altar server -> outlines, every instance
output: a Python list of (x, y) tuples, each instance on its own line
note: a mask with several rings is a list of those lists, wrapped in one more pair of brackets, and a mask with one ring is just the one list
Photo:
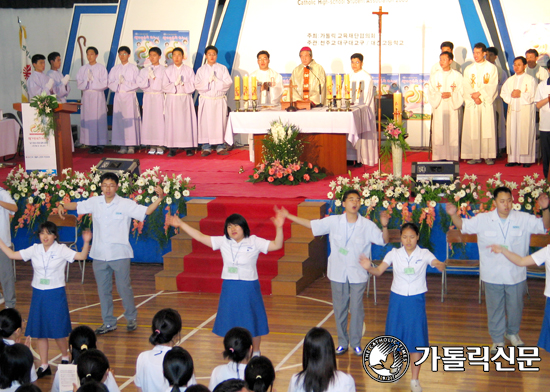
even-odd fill
[(70, 75), (63, 75), (59, 70), (61, 67), (61, 58), (59, 52), (53, 52), (48, 55), (48, 61), (51, 68), (46, 75), (54, 80), (53, 90), (57, 98), (58, 102), (63, 103), (67, 102), (66, 96), (67, 97), (71, 90), (69, 84)]
[(537, 87), (537, 82), (535, 78), (525, 72), (527, 65), (526, 57), (520, 56), (515, 58), (514, 63), (514, 70), (515, 74), (507, 80), (502, 89), (501, 97), (508, 105), (507, 128), (507, 146), (508, 160), (507, 167), (520, 165), (522, 162), (524, 167), (530, 167), (535, 161), (535, 141), (536, 137), (535, 122), (536, 111), (535, 104), (535, 95)]
[(356, 53), (351, 56), (351, 67), (353, 72), (349, 75), (351, 91), (351, 104), (366, 105), (366, 111), (362, 112), (365, 116), (364, 120), (366, 125), (363, 133), (359, 134), (359, 139), (354, 147), (348, 140), (347, 142), (347, 160), (356, 161), (356, 166), (366, 165), (371, 166), (375, 165), (378, 161), (378, 149), (375, 108), (374, 95), (374, 87), (371, 75), (362, 68), (363, 64), (363, 54)]
[(259, 96), (260, 100), (260, 105), (265, 106), (274, 106), (279, 105), (283, 87), (282, 78), (280, 74), (269, 68), (270, 58), (270, 54), (266, 51), (260, 51), (257, 55), (257, 61), (259, 66), (259, 70), (256, 70), (250, 74), (250, 77), (256, 77), (258, 86), (252, 86), (252, 88), (258, 88), (259, 85), (260, 92)]
[(198, 130), (196, 117), (192, 94), (195, 90), (195, 75), (192, 69), (183, 63), (183, 50), (177, 46), (172, 53), (173, 64), (166, 68), (163, 86), (163, 90), (166, 94), (165, 109), (165, 144), (170, 150), (168, 154), (169, 158), (175, 156), (177, 152), (177, 148), (186, 148), (186, 152), (189, 157), (194, 154), (193, 149), (198, 147)]
[(497, 96), (498, 82), (498, 71), (494, 65), (484, 59), (487, 49), (484, 43), (477, 43), (474, 47), (473, 52), (475, 63), (467, 67), (464, 73), (464, 94), (465, 108), (463, 126), (461, 150), (461, 159), (468, 159), (468, 164), (478, 164), (484, 158), (487, 165), (493, 165), (496, 157), (496, 142), (495, 119), (493, 103)]
[(549, 72), (544, 68), (537, 63), (539, 55), (538, 51), (534, 49), (530, 49), (525, 52), (525, 57), (527, 61), (528, 66), (525, 72), (529, 75), (533, 76), (537, 79), (537, 83), (547, 80), (549, 77)]
[(497, 67), (498, 75), (498, 82), (497, 97), (494, 102), (496, 127), (497, 139), (498, 137), (497, 154), (503, 149), (506, 148), (506, 126), (503, 102), (501, 96), (502, 87), (507, 79), (508, 77), (506, 72), (495, 63), (498, 57), (498, 50), (494, 47), (490, 47), (487, 49), (486, 60), (493, 64)]
[(97, 63), (98, 51), (96, 47), (88, 47), (86, 51), (87, 59), (89, 63), (81, 67), (77, 74), (77, 86), (82, 92), (80, 143), (91, 146), (89, 152), (92, 154), (100, 154), (104, 152), (104, 147), (107, 143), (107, 109), (104, 90), (108, 88), (108, 72), (103, 64)]
[(299, 53), (301, 64), (299, 65), (293, 70), (291, 78), (291, 83), (296, 86), (293, 93), (293, 100), (310, 100), (316, 105), (322, 105), (322, 103), (326, 101), (326, 76), (323, 67), (315, 62), (312, 57), (312, 51), (310, 47), (303, 47)]
[(144, 91), (143, 102), (143, 117), (141, 127), (141, 143), (150, 146), (149, 155), (155, 154), (162, 155), (164, 151), (163, 147), (165, 143), (164, 107), (165, 99), (163, 91), (163, 85), (165, 73), (165, 67), (159, 64), (161, 51), (158, 47), (154, 47), (149, 50), (149, 58), (151, 65), (143, 68), (138, 75), (137, 82), (138, 86)]
[(542, 153), (543, 169), (544, 178), (548, 179), (550, 159), (550, 85), (550, 78), (545, 81), (540, 82), (537, 88), (535, 99), (537, 109), (539, 109), (540, 119), (540, 148)]
[(109, 87), (115, 94), (113, 108), (112, 131), (112, 145), (122, 146), (117, 153), (124, 154), (131, 154), (135, 153), (134, 146), (140, 146), (140, 131), (141, 119), (138, 101), (137, 102), (136, 91), (138, 89), (137, 80), (139, 71), (136, 65), (128, 62), (131, 51), (127, 46), (121, 46), (118, 51), (118, 56), (121, 63), (112, 68), (109, 74)]
[(432, 118), (432, 158), (434, 161), (441, 160), (459, 161), (459, 149), (460, 127), (462, 110), (461, 109), (464, 102), (463, 93), (463, 78), (461, 74), (450, 67), (453, 61), (453, 54), (449, 52), (443, 52), (440, 56), (440, 69), (430, 76), (429, 85), (429, 92), (428, 96), (429, 102), (433, 109)]
[(45, 57), (41, 54), (37, 54), (32, 57), (32, 63), (34, 70), (29, 77), (27, 81), (27, 85), (29, 96), (29, 101), (35, 96), (44, 93), (48, 94), (52, 94), (53, 90), (54, 80), (46, 74), (44, 73), (45, 67)]
[[(453, 55), (454, 45), (451, 41), (445, 41), (440, 45), (441, 53), (448, 52), (452, 53)], [(451, 64), (451, 69), (452, 69), (462, 74), (462, 72), (461, 65), (456, 62), (453, 57), (453, 61)], [(432, 67), (430, 72), (430, 76), (432, 76), (436, 71), (441, 70), (441, 66), (439, 62), (436, 62)]]

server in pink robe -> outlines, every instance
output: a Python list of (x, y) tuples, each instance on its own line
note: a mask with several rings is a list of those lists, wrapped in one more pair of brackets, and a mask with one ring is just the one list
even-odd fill
[(53, 90), (54, 80), (47, 75), (43, 72), (45, 68), (45, 55), (37, 54), (32, 57), (32, 63), (34, 70), (31, 74), (27, 81), (27, 85), (29, 97), (29, 101), (35, 96), (44, 93), (49, 94), (53, 94)]
[(143, 104), (143, 117), (141, 127), (141, 144), (150, 146), (149, 155), (155, 154), (162, 155), (164, 151), (163, 147), (165, 144), (164, 106), (165, 98), (162, 90), (165, 76), (165, 67), (159, 63), (162, 52), (158, 47), (154, 47), (149, 50), (149, 59), (152, 64), (140, 70), (137, 80), (137, 84), (144, 91)]
[(60, 72), (61, 64), (61, 60), (60, 53), (56, 52), (53, 52), (48, 55), (48, 61), (50, 65), (51, 69), (48, 71), (47, 75), (54, 80), (53, 89), (59, 103), (67, 103), (67, 97), (71, 90), (69, 84), (69, 80), (70, 76), (68, 75), (62, 76), (64, 75)]
[(127, 46), (121, 46), (118, 51), (118, 56), (121, 63), (112, 68), (109, 74), (108, 86), (115, 94), (113, 105), (112, 132), (112, 137), (111, 144), (122, 146), (118, 152), (119, 154), (131, 154), (135, 153), (134, 146), (140, 146), (140, 131), (141, 119), (139, 107), (136, 94), (138, 88), (137, 79), (139, 71), (136, 65), (128, 62), (131, 51)]
[(88, 63), (80, 68), (77, 74), (77, 88), (82, 91), (81, 121), (80, 136), (80, 143), (91, 146), (89, 153), (96, 154), (103, 153), (104, 147), (107, 143), (107, 109), (104, 90), (107, 89), (108, 75), (106, 68), (103, 64), (97, 63), (98, 49), (92, 46), (87, 48), (86, 52)]
[(214, 46), (208, 46), (205, 50), (207, 61), (197, 72), (195, 79), (195, 87), (200, 94), (198, 114), (198, 131), (199, 137), (198, 141), (202, 146), (202, 156), (206, 156), (210, 154), (214, 147), (219, 155), (227, 155), (228, 153), (224, 144), (224, 134), (227, 122), (227, 106), (226, 93), (232, 84), (232, 80), (226, 67), (216, 62), (217, 61), (218, 49)]
[(197, 120), (192, 95), (195, 90), (195, 75), (192, 69), (183, 63), (183, 49), (176, 47), (172, 52), (172, 56), (173, 64), (166, 68), (163, 90), (166, 94), (165, 109), (165, 144), (170, 150), (168, 156), (171, 157), (175, 156), (178, 148), (185, 148), (188, 156), (194, 155), (194, 148), (198, 147), (198, 133)]

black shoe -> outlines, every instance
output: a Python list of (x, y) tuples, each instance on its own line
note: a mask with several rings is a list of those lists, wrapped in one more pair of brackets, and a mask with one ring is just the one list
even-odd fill
[(360, 162), (356, 162), (353, 166), (353, 167), (358, 168), (362, 167), (364, 165)]
[(201, 155), (201, 157), (205, 157), (210, 155), (211, 153), (211, 151), (207, 150), (202, 150)]
[(69, 364), (69, 361), (67, 360), (63, 360), (62, 359), (61, 364)]
[(175, 149), (170, 149), (168, 155), (166, 156), (170, 157), (174, 157), (177, 153), (177, 150)]
[(505, 163), (505, 167), (513, 167), (521, 165), (518, 163), (511, 162), (506, 164)]
[(527, 163), (523, 164), (523, 166), (524, 168), (528, 168), (532, 166), (530, 165), (532, 164)]
[(45, 370), (41, 367), (40, 366), (36, 373), (38, 379), (39, 379), (52, 374), (50, 366), (48, 366)]
[(355, 162), (356, 161), (349, 160), (348, 159), (346, 163), (348, 167), (349, 166), (354, 166)]
[(187, 149), (186, 151), (186, 155), (189, 156), (194, 156), (194, 152), (193, 149)]
[(98, 147), (94, 146), (92, 148), (91, 146), (88, 152), (90, 154), (97, 154)]

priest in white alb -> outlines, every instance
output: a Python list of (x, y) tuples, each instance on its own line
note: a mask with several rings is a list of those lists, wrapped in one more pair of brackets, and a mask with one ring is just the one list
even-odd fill
[(459, 161), (459, 149), (460, 129), (461, 121), (460, 116), (462, 113), (461, 109), (464, 102), (463, 93), (463, 79), (462, 75), (451, 67), (453, 60), (453, 54), (449, 52), (443, 52), (440, 56), (440, 69), (430, 76), (428, 99), (433, 111), (432, 114), (432, 160), (436, 161), (440, 160)]
[(526, 51), (525, 56), (527, 63), (526, 73), (536, 78), (537, 80), (537, 84), (549, 78), (549, 72), (543, 67), (537, 63), (539, 56), (539, 52), (535, 49), (530, 49)]
[(502, 89), (501, 97), (508, 104), (507, 125), (507, 146), (508, 160), (507, 167), (523, 165), (523, 167), (530, 167), (535, 161), (535, 141), (536, 137), (535, 122), (536, 111), (535, 102), (535, 96), (538, 83), (535, 78), (525, 72), (527, 65), (527, 60), (522, 56), (514, 58), (514, 70), (515, 74), (506, 81)]
[(462, 132), (461, 159), (468, 159), (468, 164), (476, 164), (485, 159), (486, 164), (493, 165), (496, 157), (496, 136), (494, 106), (494, 101), (497, 95), (498, 83), (498, 71), (494, 65), (484, 59), (487, 49), (484, 43), (477, 43), (473, 50), (474, 63), (467, 67), (463, 75), (463, 84), (465, 107)]
[(498, 57), (498, 50), (494, 47), (490, 47), (487, 49), (486, 60), (493, 64), (497, 67), (498, 75), (498, 84), (497, 97), (494, 102), (496, 127), (497, 136), (498, 140), (497, 153), (506, 148), (506, 123), (504, 113), (504, 107), (502, 99), (500, 95), (504, 84), (508, 77), (507, 73), (495, 63)]
[(293, 71), (291, 77), (291, 84), (296, 86), (293, 92), (293, 100), (308, 100), (317, 105), (322, 105), (326, 99), (326, 76), (323, 67), (315, 62), (312, 57), (312, 51), (310, 47), (303, 47), (299, 52), (301, 63)]
[(260, 51), (257, 55), (257, 61), (260, 68), (250, 74), (250, 78), (255, 77), (258, 85), (256, 87), (260, 92), (258, 96), (260, 106), (279, 106), (283, 88), (282, 78), (280, 74), (269, 67), (270, 59), (270, 54), (266, 51)]

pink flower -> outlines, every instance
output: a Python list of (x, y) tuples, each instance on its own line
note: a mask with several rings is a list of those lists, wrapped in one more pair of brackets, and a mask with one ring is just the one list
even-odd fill
[(290, 181), (294, 181), (294, 177), (291, 175), (289, 175), (288, 178)]
[(272, 175), (275, 173), (275, 169), (274, 168), (270, 168), (269, 170), (269, 174)]
[(273, 182), (274, 180), (274, 178), (270, 176), (269, 178), (268, 176), (268, 182)]
[(262, 163), (261, 165), (260, 163), (260, 170), (264, 170), (265, 166), (266, 165)]
[(291, 174), (292, 173), (292, 169), (291, 168), (287, 168), (286, 171), (287, 174)]
[(304, 178), (307, 182), (308, 181), (310, 180), (310, 176), (308, 174), (304, 174)]
[(278, 177), (276, 178), (282, 178), (283, 177), (283, 173), (282, 172), (278, 172), (276, 176)]
[(316, 173), (320, 172), (319, 171), (319, 170), (316, 166), (314, 169), (315, 174)]
[(311, 169), (313, 167), (311, 163), (308, 163), (308, 168)]
[(253, 177), (254, 179), (258, 179), (259, 178), (259, 174), (258, 173), (254, 173)]

